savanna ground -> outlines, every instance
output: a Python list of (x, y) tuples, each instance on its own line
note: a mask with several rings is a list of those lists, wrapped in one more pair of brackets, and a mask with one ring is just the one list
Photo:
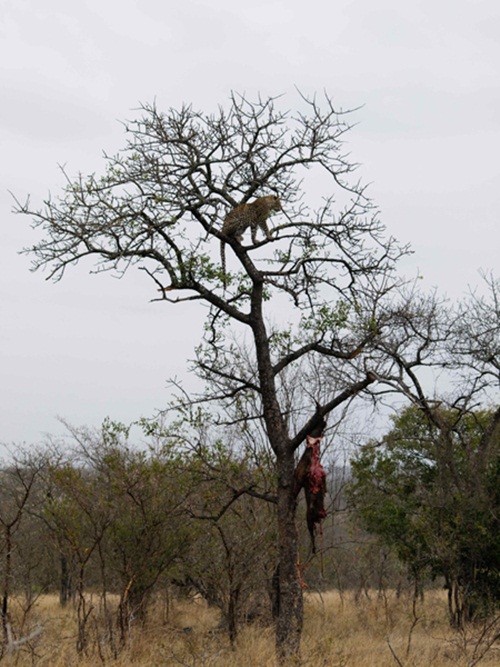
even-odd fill
[[(397, 665), (406, 667), (500, 665), (500, 640), (493, 641), (500, 631), (498, 626), (478, 625), (461, 632), (453, 631), (448, 624), (445, 592), (439, 591), (427, 592), (424, 600), (413, 607), (409, 596), (397, 597), (393, 591), (380, 596), (375, 591), (356, 599), (352, 593), (333, 592), (307, 593), (305, 601), (305, 622), (302, 646), (302, 665), (312, 667), (387, 667)], [(216, 610), (208, 607), (202, 600), (159, 601), (144, 626), (133, 628), (128, 646), (115, 656), (110, 655), (108, 637), (91, 613), (87, 627), (89, 644), (86, 655), (78, 656), (75, 649), (77, 632), (76, 613), (71, 605), (61, 609), (56, 595), (39, 597), (29, 624), (37, 623), (43, 625), (43, 631), (30, 646), (25, 644), (15, 655), (3, 657), (4, 665), (36, 665), (54, 667), (77, 665), (84, 667), (108, 662), (116, 666), (137, 665), (144, 666), (275, 667), (273, 629), (256, 623), (242, 627), (233, 651), (225, 634), (220, 628), (220, 617)]]

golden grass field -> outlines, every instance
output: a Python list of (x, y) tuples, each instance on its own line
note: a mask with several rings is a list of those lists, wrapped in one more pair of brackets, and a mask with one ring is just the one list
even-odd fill
[[(312, 667), (387, 667), (400, 664), (405, 667), (500, 665), (500, 641), (492, 643), (494, 628), (475, 627), (461, 633), (452, 631), (448, 625), (445, 594), (441, 591), (427, 592), (424, 602), (418, 604), (414, 616), (410, 597), (397, 598), (391, 591), (382, 599), (374, 592), (356, 602), (351, 592), (340, 596), (337, 592), (307, 593), (305, 600), (305, 620), (300, 665)], [(32, 648), (25, 646), (14, 655), (3, 657), (3, 665), (37, 665), (50, 667), (91, 666), (106, 663), (121, 667), (132, 665), (147, 667), (165, 666), (202, 667), (275, 667), (273, 628), (251, 625), (241, 628), (235, 650), (231, 649), (226, 634), (217, 630), (220, 615), (200, 600), (172, 602), (167, 610), (164, 605), (159, 605), (144, 628), (133, 628), (129, 645), (114, 659), (105, 641), (101, 641), (100, 651), (98, 639), (104, 637), (98, 625), (90, 619), (89, 626), (91, 640), (87, 655), (79, 657), (76, 653), (76, 617), (73, 607), (60, 608), (56, 595), (39, 598), (29, 624), (42, 623), (43, 631)]]

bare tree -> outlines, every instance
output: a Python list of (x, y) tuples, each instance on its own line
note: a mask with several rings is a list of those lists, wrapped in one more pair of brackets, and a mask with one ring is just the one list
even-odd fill
[[(89, 257), (95, 259), (96, 270), (123, 273), (135, 265), (147, 273), (158, 299), (168, 305), (202, 300), (209, 308), (203, 344), (198, 348), (194, 367), (206, 383), (206, 391), (188, 402), (216, 400), (220, 411), (211, 413), (218, 424), (261, 425), (276, 460), (279, 572), (279, 614), (276, 633), (278, 654), (283, 661), (298, 652), (303, 618), (302, 591), (297, 567), (296, 492), (294, 486), (295, 452), (330, 412), (367, 390), (380, 372), (380, 354), (372, 343), (382, 334), (377, 322), (379, 305), (395, 286), (394, 270), (398, 258), (408, 250), (384, 235), (384, 227), (362, 184), (351, 175), (355, 168), (344, 149), (343, 137), (350, 128), (348, 113), (334, 109), (333, 101), (300, 98), (296, 114), (281, 110), (276, 99), (258, 99), (255, 103), (233, 93), (228, 107), (208, 116), (187, 106), (162, 113), (153, 105), (143, 106), (141, 118), (125, 125), (130, 140), (119, 155), (105, 156), (107, 168), (103, 177), (81, 175), (69, 182), (60, 197), (47, 199), (41, 209), (18, 201), (18, 212), (30, 215), (44, 236), (26, 251), (34, 257), (33, 269), (49, 268), (49, 279), (60, 280), (67, 268)], [(232, 209), (257, 197), (272, 194), (279, 196), (283, 213), (276, 212), (271, 237), (249, 243), (221, 232), (223, 220)], [(287, 413), (288, 395), (287, 378), (292, 372), (300, 381), (293, 390), (301, 397), (293, 414)], [(220, 266), (220, 241), (232, 250), (225, 272)]]

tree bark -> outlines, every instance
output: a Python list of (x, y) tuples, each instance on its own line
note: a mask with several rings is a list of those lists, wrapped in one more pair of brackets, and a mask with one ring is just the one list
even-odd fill
[(298, 568), (298, 538), (295, 518), (296, 510), (296, 500), (294, 492), (294, 456), (292, 451), (283, 451), (277, 456), (278, 468), (278, 503), (277, 510), (279, 553), (279, 581), (276, 635), (276, 641), (277, 653), (280, 663), (289, 665), (299, 660), (299, 652), (303, 621), (303, 595)]

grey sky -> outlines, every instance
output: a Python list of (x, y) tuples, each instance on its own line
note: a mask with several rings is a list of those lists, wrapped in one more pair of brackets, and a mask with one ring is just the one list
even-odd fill
[(479, 282), (478, 268), (495, 269), (500, 248), (498, 213), (500, 206), (500, 5), (495, 1), (442, 0), (358, 2), (315, 0), (241, 3), (227, 0), (87, 0), (81, 4), (58, 0), (2, 0), (0, 7), (0, 41), (2, 100), (0, 107), (1, 184), (0, 379), (0, 442), (34, 441), (60, 430), (56, 414), (76, 424), (98, 425), (106, 415), (128, 421), (162, 407), (167, 400), (166, 378), (185, 371), (187, 359), (198, 339), (204, 310), (192, 307), (172, 308), (148, 302), (151, 287), (140, 271), (118, 282), (107, 275), (89, 277), (84, 266), (73, 270), (57, 285), (44, 282), (43, 274), (29, 274), (29, 260), (16, 252), (34, 238), (26, 218), (12, 216), (9, 189), (20, 195), (30, 192), (35, 203), (64, 182), (56, 164), (65, 164), (70, 174), (100, 170), (102, 148), (112, 153), (125, 143), (120, 120), (134, 117), (138, 103), (156, 100), (160, 108), (192, 101), (196, 108), (208, 111), (225, 102), (231, 89), (252, 94), (285, 94), (288, 107), (297, 102), (294, 84), (306, 93), (327, 90), (339, 107), (365, 106), (355, 114), (359, 124), (348, 137), (353, 158), (362, 164), (360, 175), (372, 184), (371, 193), (391, 234), (411, 243), (416, 253), (403, 266), (407, 274), (423, 273), (423, 284), (456, 297)]

